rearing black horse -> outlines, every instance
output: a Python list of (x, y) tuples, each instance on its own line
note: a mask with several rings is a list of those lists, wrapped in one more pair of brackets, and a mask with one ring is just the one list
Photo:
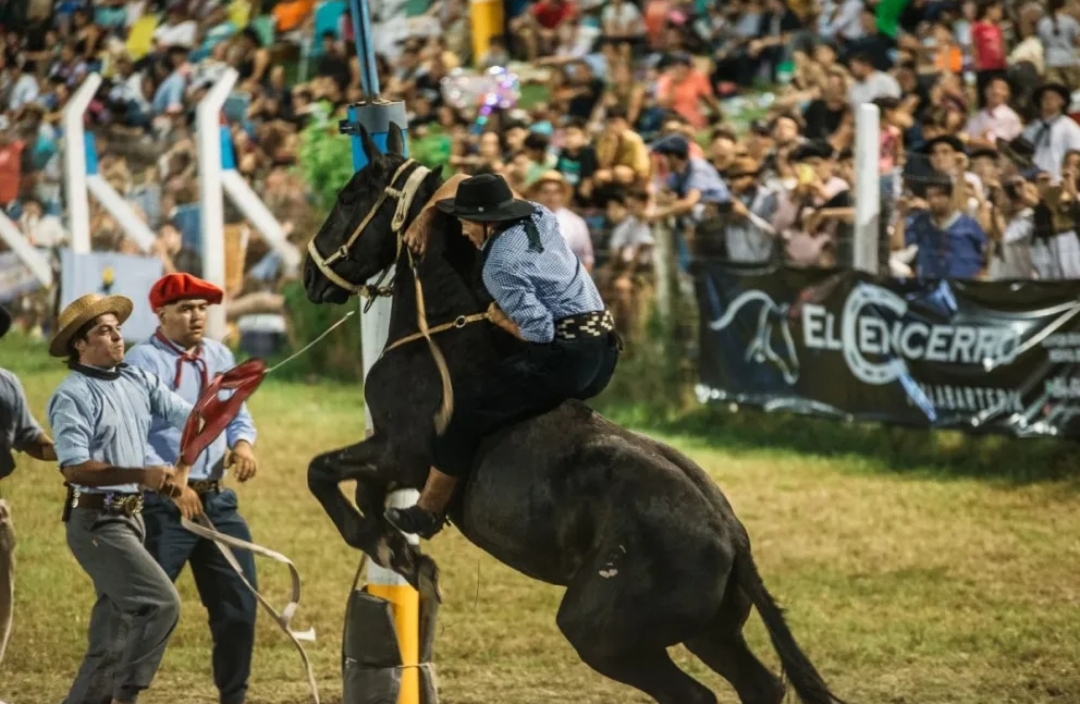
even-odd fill
[[(603, 675), (640, 689), (662, 704), (715, 704), (713, 693), (673, 664), (665, 649), (679, 642), (732, 684), (744, 704), (779, 704), (786, 686), (751, 653), (741, 634), (752, 604), (759, 610), (793, 688), (805, 704), (831, 704), (838, 702), (796, 642), (755, 567), (747, 533), (724, 496), (701, 468), (672, 448), (616, 426), (580, 402), (568, 401), (553, 411), (498, 432), (483, 442), (470, 477), (461, 483), (448, 512), (452, 521), (471, 542), (522, 574), (568, 588), (556, 617), (558, 626), (584, 662)], [(309, 486), (348, 544), (402, 574), (418, 589), (434, 588), (435, 564), (382, 518), (385, 494), (394, 488), (421, 488), (432, 463), (433, 416), (442, 401), (442, 383), (429, 346), (420, 339), (386, 350), (370, 371), (364, 390), (375, 432), (363, 442), (315, 457), (309, 469)], [(440, 175), (402, 157), (402, 134), (392, 125), (387, 156), (379, 153), (366, 131), (361, 137), (370, 163), (344, 186), (332, 211), (314, 239), (303, 271), (307, 295), (314, 303), (343, 303), (373, 275), (395, 266), (389, 344), (417, 333), (419, 322), (413, 271), (400, 247), (403, 231), (442, 182)], [(461, 234), (457, 220), (440, 215), (417, 271), (422, 283), (427, 319), (431, 327), (485, 310), (490, 300), (480, 283), (478, 250)], [(447, 329), (435, 335), (455, 387), (471, 383), (518, 341), (491, 324), (480, 322)], [(340, 492), (339, 482), (355, 479), (357, 512)]]

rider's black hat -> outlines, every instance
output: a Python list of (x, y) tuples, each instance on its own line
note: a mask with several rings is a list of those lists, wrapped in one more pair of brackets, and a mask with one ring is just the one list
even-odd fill
[(503, 177), (495, 174), (482, 174), (463, 180), (459, 185), (455, 198), (436, 201), (436, 207), (441, 211), (463, 220), (488, 223), (520, 219), (532, 215), (536, 207), (527, 201), (516, 199)]

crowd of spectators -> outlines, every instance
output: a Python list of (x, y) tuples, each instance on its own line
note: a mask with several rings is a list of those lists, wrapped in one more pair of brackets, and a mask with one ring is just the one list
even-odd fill
[[(513, 187), (555, 210), (568, 241), (597, 279), (625, 329), (635, 329), (654, 286), (657, 236), (669, 237), (675, 265), (685, 274), (693, 257), (717, 257), (740, 263), (800, 266), (850, 266), (853, 225), (855, 114), (868, 102), (880, 110), (880, 262), (895, 275), (1036, 279), (1080, 278), (1080, 197), (1080, 126), (1070, 115), (1073, 91), (1080, 87), (1080, 4), (1072, 0), (740, 0), (722, 3), (697, 0), (508, 0), (504, 30), (474, 62), (467, 1), (398, 4), (378, 3), (377, 19), (396, 12), (435, 17), (437, 32), (418, 32), (381, 52), (377, 61), (383, 97), (406, 100), (413, 140), (444, 143), (451, 170), (503, 173)], [(307, 196), (295, 166), (300, 132), (313, 117), (336, 118), (363, 94), (346, 2), (329, 18), (322, 10), (336, 3), (299, 0), (273, 2), (68, 0), (29, 3), (22, 32), (6, 19), (0, 55), (0, 204), (38, 247), (55, 247), (64, 240), (59, 111), (89, 71), (105, 78), (89, 113), (104, 175), (160, 235), (155, 251), (169, 269), (197, 270), (197, 187), (191, 130), (194, 106), (226, 65), (242, 77), (224, 112), (237, 150), (238, 168), (298, 239), (311, 232)], [(489, 114), (448, 99), (445, 80), (473, 67), (509, 66), (524, 82), (521, 104)], [(229, 220), (245, 232), (247, 275), (231, 294), (271, 289), (289, 274), (236, 212)], [(107, 213), (93, 205), (94, 248), (125, 250), (133, 247)]]

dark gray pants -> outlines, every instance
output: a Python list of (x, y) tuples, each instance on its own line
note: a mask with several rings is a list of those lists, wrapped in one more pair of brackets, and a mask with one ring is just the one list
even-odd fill
[(93, 581), (97, 599), (92, 609), (88, 632), (88, 649), (65, 704), (108, 704), (113, 699), (127, 703), (135, 702), (140, 691), (148, 688), (159, 666), (169, 638), (179, 619), (180, 602), (178, 593), (167, 575), (144, 547), (145, 527), (141, 516), (129, 517), (110, 514), (94, 509), (74, 508), (67, 524), (67, 542), (76, 560)]

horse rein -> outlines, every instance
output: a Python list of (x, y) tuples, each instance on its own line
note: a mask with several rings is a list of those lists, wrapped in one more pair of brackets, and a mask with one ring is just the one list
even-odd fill
[[(364, 309), (366, 313), (377, 297), (393, 297), (393, 285), (381, 285), (382, 280), (400, 259), (403, 250), (407, 253), (416, 291), (418, 332), (406, 336), (385, 347), (381, 354), (422, 338), (427, 341), (441, 378), (443, 390), (442, 402), (433, 420), (437, 434), (442, 435), (448, 424), (453, 408), (453, 390), (446, 361), (431, 335), (450, 330), (463, 328), (470, 323), (491, 319), (487, 312), (458, 316), (454, 321), (428, 328), (423, 291), (416, 261), (410, 248), (404, 245), (404, 226), (418, 189), (430, 172), (428, 168), (411, 159), (406, 159), (397, 169), (386, 187), (344, 244), (326, 258), (321, 255), (315, 245), (314, 236), (308, 243), (307, 248), (309, 255), (324, 276), (339, 287), (368, 299)], [(381, 273), (375, 284), (356, 284), (348, 281), (332, 270), (334, 262), (349, 259), (351, 249), (388, 199), (397, 200), (397, 205), (390, 227), (397, 239), (397, 252), (393, 264)], [(394, 185), (412, 165), (416, 165), (399, 190)]]

